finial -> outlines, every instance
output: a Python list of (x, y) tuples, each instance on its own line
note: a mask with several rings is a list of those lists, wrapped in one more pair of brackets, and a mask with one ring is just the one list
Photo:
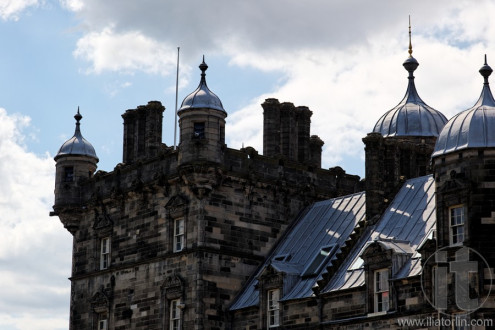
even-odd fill
[(488, 78), (491, 74), (493, 71), (491, 67), (487, 64), (487, 56), (485, 53), (485, 60), (484, 64), (480, 69), (479, 71), (480, 73), (484, 78), (484, 83), (487, 84), (488, 84)]
[(412, 57), (412, 52), (413, 52), (412, 48), (411, 35), (411, 23), (410, 14), (409, 16), (409, 47), (408, 54), (409, 52), (409, 57)]
[(77, 124), (79, 124), (79, 121), (83, 118), (81, 114), (80, 115), (79, 105), (78, 108), (77, 113), (74, 117), (76, 120)]
[(409, 17), (409, 51), (408, 49), (409, 56), (405, 61), (403, 64), (404, 68), (409, 72), (409, 79), (413, 79), (414, 78), (413, 73), (415, 71), (419, 64), (417, 61), (412, 55), (413, 50), (412, 49), (411, 35), (411, 31), (410, 14)]
[(206, 70), (208, 69), (208, 65), (205, 63), (204, 54), (203, 56), (203, 60), (201, 64), (200, 63), (199, 67), (202, 72), (202, 75), (204, 75)]

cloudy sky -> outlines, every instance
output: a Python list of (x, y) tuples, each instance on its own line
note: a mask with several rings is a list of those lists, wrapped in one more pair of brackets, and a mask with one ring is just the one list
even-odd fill
[(122, 112), (153, 100), (160, 100), (167, 108), (164, 119), (164, 143), (172, 146), (175, 99), (175, 74), (178, 45), (181, 53), (179, 103), (200, 82), (198, 66), (204, 53), (209, 67), (207, 74), (208, 85), (221, 99), (228, 114), (226, 132), (228, 146), (234, 148), (251, 145), (262, 152), (262, 101), (270, 97), (307, 106), (313, 111), (312, 132), (324, 139), (323, 167), (342, 166), (348, 173), (364, 175), (362, 138), (370, 131), (378, 118), (401, 100), (407, 86), (407, 73), (401, 65), (408, 55), (408, 15), (412, 16), (414, 57), (421, 63), (415, 74), (418, 91), (426, 103), (450, 117), (474, 104), (481, 90), (482, 79), (478, 73), (485, 53), (495, 62), (495, 22), (491, 17), (495, 10), (494, 1), (453, 1), (253, 0), (249, 1), (215, 0), (206, 1), (110, 0), (0, 0), (0, 194), (0, 329), (67, 329), (70, 291), (71, 236), (55, 218), (48, 217), (53, 201), (54, 156), (61, 144), (74, 133), (74, 113), (81, 108), (83, 135), (93, 144), (100, 159), (99, 168), (110, 172), (122, 157)]

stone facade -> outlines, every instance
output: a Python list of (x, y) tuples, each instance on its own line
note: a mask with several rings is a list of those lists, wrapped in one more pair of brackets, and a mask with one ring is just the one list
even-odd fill
[[(341, 168), (320, 169), (318, 156), (316, 162), (302, 162), (280, 154), (265, 156), (250, 147), (238, 150), (228, 148), (224, 142), (224, 114), (214, 109), (188, 109), (180, 113), (181, 142), (177, 150), (161, 145), (161, 120), (164, 109), (160, 102), (152, 101), (146, 105), (124, 112), (124, 160), (108, 173), (101, 171), (94, 174), (95, 160), (79, 155), (66, 155), (58, 157), (54, 212), (73, 236), (73, 261), (71, 287), (70, 329), (95, 329), (99, 326), (106, 326), (110, 329), (168, 329), (174, 317), (171, 308), (178, 306), (182, 329), (227, 329), (229, 323), (228, 308), (236, 295), (301, 209), (315, 201), (353, 192), (359, 188), (359, 177), (345, 174)], [(304, 156), (310, 155), (311, 148), (308, 116), (298, 138), (305, 143), (299, 149)], [(65, 182), (61, 179), (67, 165), (75, 169), (72, 182)], [(194, 135), (197, 122), (204, 123), (202, 136)], [(319, 151), (321, 155), (321, 141), (318, 137)], [(304, 107), (304, 114), (311, 113)]]

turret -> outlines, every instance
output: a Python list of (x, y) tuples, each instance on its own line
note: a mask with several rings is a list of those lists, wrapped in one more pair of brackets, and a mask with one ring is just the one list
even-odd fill
[[(97, 168), (97, 164), (99, 160), (92, 145), (82, 136), (80, 128), (80, 121), (82, 118), (78, 108), (77, 114), (73, 117), (76, 119), (76, 126), (74, 135), (62, 145), (54, 159), (56, 162), (55, 199), (54, 212), (60, 216), (65, 210), (79, 206), (81, 194), (81, 183), (92, 177)], [(67, 229), (71, 232), (71, 224), (64, 222), (62, 215), (61, 219)]]
[[(493, 275), (493, 265), (495, 261), (495, 246), (493, 242), (495, 223), (495, 170), (495, 136), (494, 132), (495, 122), (495, 100), (490, 89), (488, 78), (493, 70), (487, 63), (485, 55), (485, 63), (478, 72), (485, 78), (481, 94), (474, 106), (453, 116), (446, 124), (439, 136), (432, 156), (432, 160), (436, 185), (436, 230), (437, 246), (443, 259), (429, 263), (433, 268), (436, 264), (439, 270), (445, 264), (462, 261), (462, 265), (475, 265), (470, 268), (465, 268), (459, 271), (469, 273), (469, 280), (465, 281), (458, 276), (459, 268), (446, 272), (435, 280), (446, 284), (442, 292), (455, 293), (455, 300), (452, 295), (443, 297), (443, 306), (450, 314), (459, 313), (469, 313), (482, 306), (485, 302), (493, 300), (489, 284)], [(466, 284), (463, 299), (458, 299), (458, 283)], [(468, 316), (472, 319), (483, 317), (492, 317), (480, 311)], [(442, 301), (435, 295), (435, 301)]]
[(363, 140), (365, 144), (366, 180), (366, 212), (368, 220), (376, 219), (393, 199), (405, 180), (431, 173), (429, 166), (430, 158), (437, 138), (441, 130), (447, 121), (446, 117), (440, 112), (427, 105), (419, 96), (415, 86), (413, 73), (420, 63), (412, 56), (412, 47), (410, 41), (409, 48), (409, 56), (402, 65), (408, 72), (408, 86), (405, 95), (398, 105), (385, 113), (376, 123), (372, 133), (368, 134)]
[(178, 112), (180, 132), (179, 155), (179, 165), (198, 163), (210, 163), (221, 164), (223, 161), (223, 152), (225, 145), (225, 119), (227, 115), (219, 98), (208, 87), (206, 83), (206, 71), (208, 67), (204, 60), (199, 67), (201, 71), (201, 79), (198, 88), (190, 94), (184, 99)]
[[(432, 156), (432, 160), (437, 187), (437, 211), (438, 241), (440, 247), (463, 244), (474, 248), (487, 254), (491, 264), (495, 260), (495, 248), (493, 244), (493, 227), (495, 223), (495, 214), (493, 206), (495, 202), (494, 188), (495, 184), (494, 166), (495, 162), (495, 136), (493, 128), (495, 127), (495, 100), (490, 89), (488, 78), (492, 72), (492, 68), (487, 64), (485, 56), (485, 63), (479, 71), (485, 80), (480, 97), (473, 107), (459, 113), (450, 119), (442, 130), (437, 142)], [(458, 224), (452, 222), (452, 215), (456, 212), (463, 215)]]

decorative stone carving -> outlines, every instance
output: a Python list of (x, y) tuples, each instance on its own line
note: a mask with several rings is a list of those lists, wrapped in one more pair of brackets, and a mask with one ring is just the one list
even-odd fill
[(109, 300), (108, 298), (103, 291), (99, 291), (92, 297), (91, 302), (92, 309), (97, 313), (107, 313), (109, 309)]
[(181, 298), (183, 294), (183, 290), (184, 286), (183, 281), (179, 276), (174, 274), (175, 275), (170, 276), (166, 278), (162, 285), (166, 299), (174, 299)]
[(186, 196), (180, 195), (174, 195), (176, 196), (171, 197), (167, 204), (165, 206), (166, 210), (168, 211), (170, 216), (174, 219), (180, 218), (185, 216), (187, 212), (188, 208), (189, 201)]

